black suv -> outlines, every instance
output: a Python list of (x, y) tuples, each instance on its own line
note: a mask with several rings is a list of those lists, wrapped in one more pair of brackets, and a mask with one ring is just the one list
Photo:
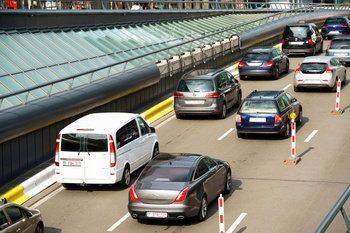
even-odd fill
[(280, 134), (284, 138), (290, 137), (291, 132), (290, 115), (293, 111), (297, 116), (295, 120), (297, 125), (301, 125), (302, 121), (302, 104), (299, 102), (288, 93), (282, 90), (263, 90), (259, 91), (255, 90), (244, 99), (236, 114), (236, 121), (237, 137), (242, 138), (251, 133), (256, 134)]
[(313, 23), (299, 23), (297, 24), (292, 24), (286, 25), (283, 35), (282, 42), (282, 51), (287, 55), (294, 53), (300, 53), (315, 56), (316, 52), (323, 53), (323, 38), (317, 26)]
[(185, 115), (215, 115), (219, 118), (226, 118), (226, 110), (234, 106), (238, 107), (240, 105), (242, 96), (241, 86), (238, 80), (234, 78), (232, 74), (225, 70), (213, 70), (202, 69), (198, 70), (194, 70), (183, 75), (179, 81), (174, 96), (174, 111), (177, 118), (181, 118)]

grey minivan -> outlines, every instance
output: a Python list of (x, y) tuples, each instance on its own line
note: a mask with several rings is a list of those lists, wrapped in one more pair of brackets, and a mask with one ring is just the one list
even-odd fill
[(229, 108), (240, 105), (242, 96), (241, 86), (239, 82), (230, 72), (221, 69), (217, 70), (200, 69), (191, 71), (183, 75), (179, 81), (174, 96), (174, 111), (177, 118), (181, 118), (185, 115), (214, 115), (222, 119), (226, 117), (226, 113)]

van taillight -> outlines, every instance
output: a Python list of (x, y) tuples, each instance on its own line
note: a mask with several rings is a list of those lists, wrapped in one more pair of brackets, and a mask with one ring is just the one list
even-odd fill
[(59, 155), (60, 139), (61, 135), (59, 134), (57, 137), (56, 141), (55, 152), (55, 166), (59, 166)]
[(114, 143), (113, 138), (110, 134), (109, 137), (109, 142), (110, 158), (110, 167), (115, 167), (116, 165), (116, 154), (115, 147)]
[(174, 98), (184, 98), (184, 94), (177, 92), (174, 93)]

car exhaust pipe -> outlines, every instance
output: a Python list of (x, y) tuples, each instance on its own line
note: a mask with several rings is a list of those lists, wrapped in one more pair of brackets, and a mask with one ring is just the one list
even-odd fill
[(186, 217), (183, 216), (177, 216), (177, 219), (182, 220)]
[(131, 215), (133, 219), (137, 219), (138, 217), (138, 215), (134, 213)]

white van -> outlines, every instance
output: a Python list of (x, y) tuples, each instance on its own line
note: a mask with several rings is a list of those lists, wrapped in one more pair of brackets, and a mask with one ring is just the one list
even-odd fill
[(122, 188), (127, 188), (130, 183), (130, 174), (147, 163), (150, 160), (159, 153), (159, 145), (158, 138), (155, 132), (155, 128), (149, 126), (141, 115), (132, 113), (93, 113), (85, 116), (73, 122), (61, 130), (56, 141), (55, 164), (55, 172), (58, 183), (62, 183), (64, 187), (74, 184), (84, 185), (85, 184), (113, 184), (118, 183)]

